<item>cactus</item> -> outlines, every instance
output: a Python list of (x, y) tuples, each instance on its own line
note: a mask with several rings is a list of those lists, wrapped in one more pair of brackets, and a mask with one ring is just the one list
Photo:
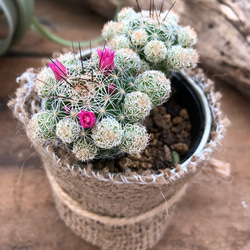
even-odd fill
[(54, 137), (56, 132), (57, 116), (57, 112), (56, 110), (52, 111), (48, 110), (44, 110), (34, 115), (31, 120), (28, 127), (29, 135), (31, 138), (39, 140), (43, 142), (49, 141), (50, 140)]
[(124, 128), (124, 133), (120, 146), (119, 146), (121, 150), (127, 153), (131, 154), (135, 154), (145, 149), (146, 145), (148, 144), (149, 138), (145, 127), (140, 124), (127, 124)]
[(56, 127), (56, 136), (60, 139), (65, 143), (70, 143), (74, 141), (74, 140), (78, 138), (81, 131), (81, 128), (78, 122), (76, 121), (75, 121), (74, 117), (66, 117), (66, 118), (59, 121)]
[(147, 94), (151, 100), (153, 105), (156, 106), (156, 105), (160, 105), (167, 101), (171, 91), (170, 86), (170, 81), (165, 76), (163, 72), (152, 70), (148, 70), (139, 75), (136, 80), (135, 84), (136, 88), (142, 92), (143, 93)]
[(178, 16), (172, 11), (166, 11), (164, 12), (156, 10), (144, 11), (137, 13), (131, 8), (123, 8), (118, 14), (118, 21), (116, 22), (112, 21), (105, 24), (101, 34), (111, 47), (118, 48), (132, 48), (139, 55), (141, 59), (148, 63), (151, 69), (162, 70), (169, 75), (174, 71), (178, 71), (182, 69), (187, 69), (195, 67), (199, 60), (199, 57), (197, 51), (191, 47), (197, 42), (197, 37), (195, 31), (188, 26), (182, 28), (178, 23)]
[(127, 94), (124, 101), (124, 112), (125, 116), (128, 120), (135, 121), (139, 121), (146, 117), (149, 113), (152, 108), (151, 103), (150, 97), (146, 94), (143, 93), (139, 91), (135, 92), (132, 92)]
[(166, 78), (174, 71), (195, 67), (199, 59), (197, 51), (191, 47), (197, 42), (196, 34), (189, 26), (185, 27), (178, 26), (178, 16), (171, 12), (163, 12), (155, 10), (136, 12), (131, 8), (123, 8), (118, 14), (118, 22), (111, 21), (104, 25), (102, 34), (109, 44), (108, 48), (99, 48), (92, 53), (89, 59), (81, 61), (81, 54), (67, 53), (61, 55), (38, 72), (35, 84), (36, 91), (41, 100), (41, 111), (33, 116), (29, 124), (29, 137), (42, 143), (53, 140), (59, 140), (70, 150), (74, 153), (77, 159), (84, 162), (106, 157), (120, 156), (124, 153), (136, 154), (144, 150), (149, 140), (149, 135), (142, 123), (145, 117), (149, 114), (151, 109), (167, 101), (171, 92), (170, 81)]
[(92, 137), (96, 145), (101, 148), (106, 149), (110, 149), (119, 145), (121, 141), (123, 133), (123, 131), (119, 122), (112, 118), (104, 118), (103, 120), (96, 124), (92, 131)]
[(44, 142), (54, 140), (60, 140), (70, 150), (74, 153), (77, 159), (84, 162), (106, 157), (120, 156), (124, 153), (136, 154), (144, 150), (149, 140), (149, 135), (142, 123), (145, 117), (149, 114), (151, 109), (167, 101), (171, 93), (170, 80), (165, 77), (170, 75), (172, 71), (195, 67), (199, 59), (197, 52), (191, 47), (197, 42), (196, 34), (189, 26), (185, 27), (178, 26), (178, 16), (172, 12), (150, 11), (142, 11), (138, 14), (131, 8), (123, 8), (118, 15), (118, 22), (111, 21), (104, 26), (102, 34), (109, 43), (109, 47), (97, 49), (91, 54), (89, 59), (81, 61), (81, 54), (67, 53), (61, 55), (38, 72), (35, 84), (36, 91), (41, 100), (41, 111), (33, 116), (29, 125), (29, 134), (32, 139)]
[(73, 152), (78, 160), (84, 161), (88, 161), (93, 159), (96, 157), (98, 150), (97, 146), (91, 141), (87, 142), (84, 140), (79, 140), (74, 143), (72, 152)]
[(36, 92), (41, 99), (41, 111), (34, 115), (29, 124), (30, 131), (29, 136), (33, 139), (43, 143), (48, 141), (55, 140), (61, 141), (67, 148), (73, 152), (78, 160), (85, 161), (107, 157), (119, 156), (125, 153), (134, 154), (138, 153), (145, 149), (149, 140), (149, 136), (145, 127), (141, 123), (153, 107), (161, 104), (168, 99), (170, 92), (170, 82), (162, 72), (149, 70), (145, 61), (141, 60), (138, 54), (130, 48), (123, 48), (115, 50), (108, 48), (102, 48), (94, 51), (88, 60), (81, 61), (80, 56), (71, 52), (61, 55), (38, 72), (35, 83)]

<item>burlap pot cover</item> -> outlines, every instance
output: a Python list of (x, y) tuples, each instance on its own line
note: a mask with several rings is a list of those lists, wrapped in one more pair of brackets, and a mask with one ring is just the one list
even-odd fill
[[(214, 84), (211, 80), (207, 79), (201, 70), (196, 70), (187, 73), (203, 90), (207, 98), (212, 116), (212, 124), (209, 138), (199, 157), (193, 156), (188, 164), (184, 166), (179, 166), (174, 170), (167, 169), (156, 175), (146, 171), (141, 175), (132, 174), (129, 170), (124, 173), (114, 174), (105, 169), (101, 171), (94, 170), (92, 164), (84, 165), (76, 161), (74, 155), (56, 142), (44, 144), (32, 142), (41, 156), (54, 193), (56, 204), (60, 215), (67, 225), (78, 235), (87, 241), (104, 249), (148, 249), (154, 246), (166, 229), (168, 218), (168, 209), (180, 198), (189, 182), (207, 162), (215, 148), (219, 145), (225, 131), (224, 125), (226, 121), (220, 110), (220, 94), (214, 92)], [(34, 69), (30, 69), (17, 79), (21, 86), (16, 93), (16, 97), (10, 101), (9, 105), (15, 116), (24, 126), (28, 135), (27, 126), (32, 115), (40, 110), (40, 103), (34, 91), (34, 81), (36, 76)]]

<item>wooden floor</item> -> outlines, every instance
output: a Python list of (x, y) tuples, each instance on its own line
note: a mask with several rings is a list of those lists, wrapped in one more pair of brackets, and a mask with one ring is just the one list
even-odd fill
[[(78, 249), (91, 250), (98, 249), (79, 238), (66, 227), (56, 211), (50, 187), (40, 160), (38, 156), (31, 147), (29, 142), (23, 130), (12, 116), (6, 105), (9, 98), (18, 86), (15, 82), (15, 78), (21, 74), (26, 68), (41, 66), (43, 57), (50, 54), (54, 51), (61, 51), (62, 47), (45, 40), (30, 30), (21, 43), (0, 59), (0, 148), (0, 249), (20, 250), (47, 249), (59, 250)], [(222, 108), (232, 123), (224, 140), (221, 151), (216, 154), (216, 158), (231, 163), (232, 171), (232, 177), (228, 182), (214, 175), (202, 173), (191, 184), (186, 195), (178, 204), (177, 208), (169, 215), (171, 219), (169, 226), (162, 239), (152, 250), (179, 249), (228, 249), (233, 250), (250, 249), (250, 132), (250, 102), (231, 87), (222, 82), (217, 82), (217, 89), (223, 93)], [(69, 5), (69, 1), (47, 1), (36, 1), (36, 16), (53, 22), (57, 29), (57, 33), (65, 38), (78, 40), (94, 38), (99, 35), (103, 24), (106, 20), (100, 17), (78, 4)]]

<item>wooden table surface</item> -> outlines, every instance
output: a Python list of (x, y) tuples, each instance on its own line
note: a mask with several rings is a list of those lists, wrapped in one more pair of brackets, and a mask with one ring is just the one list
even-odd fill
[[(53, 51), (62, 51), (62, 46), (54, 44), (42, 38), (33, 31), (29, 31), (21, 43), (0, 59), (0, 139), (0, 249), (22, 250), (39, 249), (78, 249), (91, 250), (98, 249), (77, 236), (66, 227), (56, 211), (50, 187), (41, 162), (38, 156), (34, 151), (23, 130), (12, 116), (6, 104), (9, 98), (14, 92), (17, 87), (15, 80), (27, 67), (41, 67), (44, 55), (51, 55)], [(170, 223), (161, 241), (152, 250), (179, 249), (250, 249), (250, 126), (250, 102), (227, 84), (219, 81), (214, 77), (217, 89), (223, 94), (222, 103), (222, 109), (232, 123), (222, 144), (221, 151), (216, 154), (216, 158), (231, 163), (232, 176), (230, 180), (222, 180), (218, 176), (202, 172), (191, 184), (185, 196), (170, 214)], [(57, 33), (65, 38), (77, 40), (90, 39), (99, 36), (102, 27), (106, 20), (98, 16), (76, 2), (70, 5), (68, 1), (47, 1), (36, 1), (36, 16), (53, 22), (57, 29)]]

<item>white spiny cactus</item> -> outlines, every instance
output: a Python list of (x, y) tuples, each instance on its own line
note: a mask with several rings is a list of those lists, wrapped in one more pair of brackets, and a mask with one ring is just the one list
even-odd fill
[(119, 146), (121, 150), (129, 154), (136, 154), (144, 150), (145, 148), (148, 144), (149, 140), (149, 136), (147, 132), (145, 127), (140, 124), (134, 123), (136, 124), (127, 124), (124, 128), (123, 133), (123, 137), (120, 146)]
[(64, 143), (71, 143), (77, 139), (80, 135), (81, 129), (80, 124), (72, 117), (68, 117), (70, 118), (66, 118), (59, 121), (56, 127), (56, 133), (57, 137), (61, 139)]
[[(143, 10), (139, 13), (137, 13), (131, 8), (123, 8), (118, 15), (118, 22), (114, 22), (106, 24), (103, 29), (102, 34), (105, 40), (110, 43), (110, 46), (115, 48), (128, 47), (128, 41), (131, 41), (128, 48), (132, 48), (140, 57), (142, 59), (149, 63), (151, 69), (163, 70), (168, 72), (195, 67), (199, 59), (197, 52), (190, 48), (197, 42), (197, 37), (195, 31), (187, 25), (187, 27), (183, 27), (178, 24), (178, 16), (172, 11), (159, 11), (155, 9), (150, 11)], [(174, 47), (180, 47), (182, 48), (191, 49), (193, 56), (188, 56), (182, 57), (182, 53), (172, 53), (173, 49), (175, 51)], [(169, 61), (180, 61), (183, 63), (179, 64), (169, 64)]]
[(93, 159), (96, 157), (98, 150), (97, 146), (92, 142), (91, 141), (87, 142), (84, 140), (77, 140), (73, 145), (73, 149), (72, 151), (75, 155), (78, 160), (83, 161), (88, 161)]
[(135, 92), (132, 92), (126, 95), (124, 102), (124, 113), (127, 119), (133, 121), (133, 122), (142, 120), (143, 119), (148, 115), (149, 115), (150, 110), (152, 109), (151, 100), (148, 95), (143, 93), (139, 91)]
[(165, 102), (166, 102), (170, 95), (171, 91), (170, 80), (166, 78), (166, 77), (163, 72), (152, 70), (148, 70), (150, 71), (146, 71), (139, 75), (138, 76), (135, 83), (136, 88), (139, 90), (143, 93), (147, 94), (150, 98), (152, 102), (153, 106), (160, 105)]
[(28, 127), (28, 131), (29, 135), (33, 140), (45, 142), (51, 140), (55, 137), (56, 128), (57, 120), (57, 115), (56, 111), (51, 111), (45, 110), (47, 111), (41, 111), (33, 115)]
[(191, 48), (184, 48), (178, 45), (171, 47), (168, 51), (167, 57), (165, 63), (166, 67), (171, 70), (174, 71), (179, 71), (183, 69), (183, 68), (188, 69), (195, 68), (199, 59), (199, 55), (198, 55), (197, 51)]
[(165, 58), (167, 53), (167, 49), (164, 44), (163, 42), (157, 40), (153, 40), (148, 43), (147, 44), (144, 49), (145, 56), (148, 61), (153, 63), (157, 63), (162, 62)]
[(110, 40), (110, 46), (116, 50), (124, 48), (130, 48), (132, 47), (131, 43), (129, 39), (123, 35), (119, 35), (121, 36), (117, 36)]
[(94, 142), (98, 147), (106, 149), (110, 149), (119, 145), (121, 141), (123, 133), (123, 131), (120, 123), (114, 119), (112, 118), (104, 118), (102, 121), (98, 122), (92, 130), (92, 137), (94, 141)]

